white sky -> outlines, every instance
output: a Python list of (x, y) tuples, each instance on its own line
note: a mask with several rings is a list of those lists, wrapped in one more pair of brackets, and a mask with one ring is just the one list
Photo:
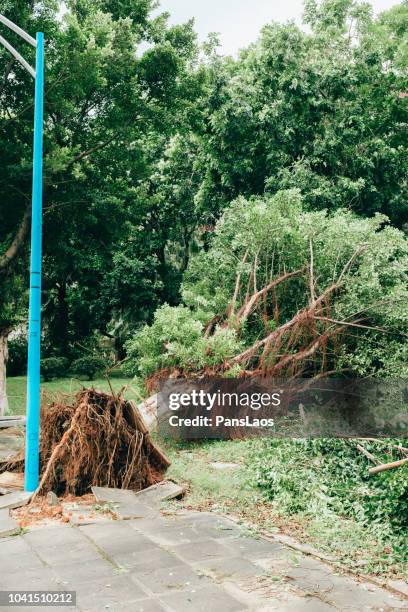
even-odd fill
[[(200, 40), (204, 40), (209, 32), (217, 32), (221, 34), (221, 53), (235, 55), (239, 49), (245, 47), (256, 39), (262, 26), (269, 22), (274, 21), (284, 22), (288, 20), (294, 20), (300, 24), (303, 7), (303, 0), (161, 0), (161, 11), (167, 11), (171, 14), (170, 23), (182, 23), (193, 17), (195, 18), (195, 29), (198, 33)], [(370, 0), (376, 14), (400, 3), (398, 0)]]

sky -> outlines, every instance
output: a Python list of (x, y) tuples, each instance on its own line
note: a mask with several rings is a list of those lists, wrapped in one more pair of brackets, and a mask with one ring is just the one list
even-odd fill
[[(224, 54), (236, 55), (239, 49), (245, 47), (256, 39), (262, 26), (271, 21), (284, 22), (288, 20), (294, 20), (300, 24), (303, 7), (303, 0), (161, 0), (161, 11), (167, 11), (171, 14), (170, 23), (175, 24), (184, 22), (193, 17), (195, 18), (195, 29), (198, 33), (200, 41), (204, 40), (209, 32), (220, 32), (222, 45), (220, 51)], [(370, 0), (376, 14), (399, 3), (398, 0)]]

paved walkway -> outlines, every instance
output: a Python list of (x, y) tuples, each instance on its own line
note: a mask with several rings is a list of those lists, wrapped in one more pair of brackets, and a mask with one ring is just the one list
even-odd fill
[(149, 507), (139, 518), (113, 521), (108, 520), (80, 526), (65, 525), (34, 529), (25, 534), (0, 540), (0, 590), (75, 590), (78, 594), (76, 608), (0, 607), (0, 610), (62, 610), (132, 612), (186, 611), (229, 612), (244, 610), (291, 612), (319, 612), (341, 610), (361, 612), (365, 610), (408, 610), (408, 603), (368, 583), (360, 583), (349, 577), (335, 574), (332, 568), (314, 559), (295, 552), (281, 544), (247, 536), (236, 524), (222, 517), (207, 513), (184, 512), (170, 516), (163, 516)]

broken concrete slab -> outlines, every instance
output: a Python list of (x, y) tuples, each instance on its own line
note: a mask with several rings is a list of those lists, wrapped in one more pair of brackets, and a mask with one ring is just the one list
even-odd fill
[(135, 500), (135, 493), (131, 490), (112, 488), (106, 487), (102, 487), (92, 486), (91, 489), (94, 495), (97, 502), (102, 503), (130, 503)]
[(171, 481), (162, 481), (147, 488), (135, 493), (137, 499), (150, 505), (154, 504), (155, 505), (168, 500), (183, 496), (185, 492), (185, 488)]
[(19, 533), (20, 528), (16, 521), (9, 515), (9, 509), (0, 509), (0, 538), (2, 538)]
[(16, 473), (5, 471), (0, 476), (0, 487), (7, 489), (15, 489), (22, 490), (24, 487), (24, 473)]
[(32, 493), (27, 492), (23, 491), (16, 491), (8, 493), (0, 497), (0, 509), (12, 509), (20, 507), (26, 505), (32, 497)]

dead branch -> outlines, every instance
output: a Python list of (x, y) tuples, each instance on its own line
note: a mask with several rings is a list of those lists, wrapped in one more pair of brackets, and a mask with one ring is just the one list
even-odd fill
[(399, 451), (403, 453), (408, 453), (408, 448), (390, 443), (377, 438), (365, 437), (363, 438), (358, 438), (359, 440), (375, 442), (381, 444)]
[(345, 265), (337, 280), (337, 284), (341, 284), (345, 275), (347, 274), (356, 258), (366, 249), (368, 245), (367, 244), (363, 244), (358, 247), (354, 252), (351, 257)]
[(281, 283), (294, 276), (298, 275), (304, 271), (304, 268), (297, 270), (293, 272), (287, 273), (272, 281), (267, 285), (260, 290), (255, 292), (247, 302), (241, 307), (237, 313), (237, 321), (241, 322), (246, 320), (261, 297), (262, 297)]
[(228, 317), (234, 314), (236, 301), (237, 301), (239, 291), (241, 284), (241, 268), (245, 263), (247, 259), (249, 251), (250, 250), (246, 249), (244, 256), (238, 269), (233, 297), (230, 305), (227, 310)]
[(31, 214), (31, 202), (29, 202), (26, 207), (22, 220), (19, 226), (12, 242), (7, 250), (0, 257), (0, 272), (5, 271), (17, 255), (24, 243), (29, 231)]
[(314, 316), (313, 318), (317, 320), (325, 321), (339, 325), (354, 327), (376, 331), (379, 331), (383, 333), (394, 333), (393, 331), (382, 328), (360, 324), (356, 322), (341, 321), (332, 319), (327, 317)]
[(313, 245), (311, 237), (309, 241), (310, 257), (309, 274), (309, 278), (310, 292), (311, 302), (314, 302), (316, 298), (314, 284), (314, 262)]
[(378, 459), (363, 447), (362, 445), (358, 444), (357, 445), (357, 449), (367, 458), (375, 464), (378, 465), (382, 464), (381, 463)]
[(385, 464), (382, 464), (375, 467), (369, 469), (369, 474), (373, 475), (378, 473), (396, 468), (400, 467), (408, 462), (408, 458), (405, 458), (398, 461), (393, 462)]

